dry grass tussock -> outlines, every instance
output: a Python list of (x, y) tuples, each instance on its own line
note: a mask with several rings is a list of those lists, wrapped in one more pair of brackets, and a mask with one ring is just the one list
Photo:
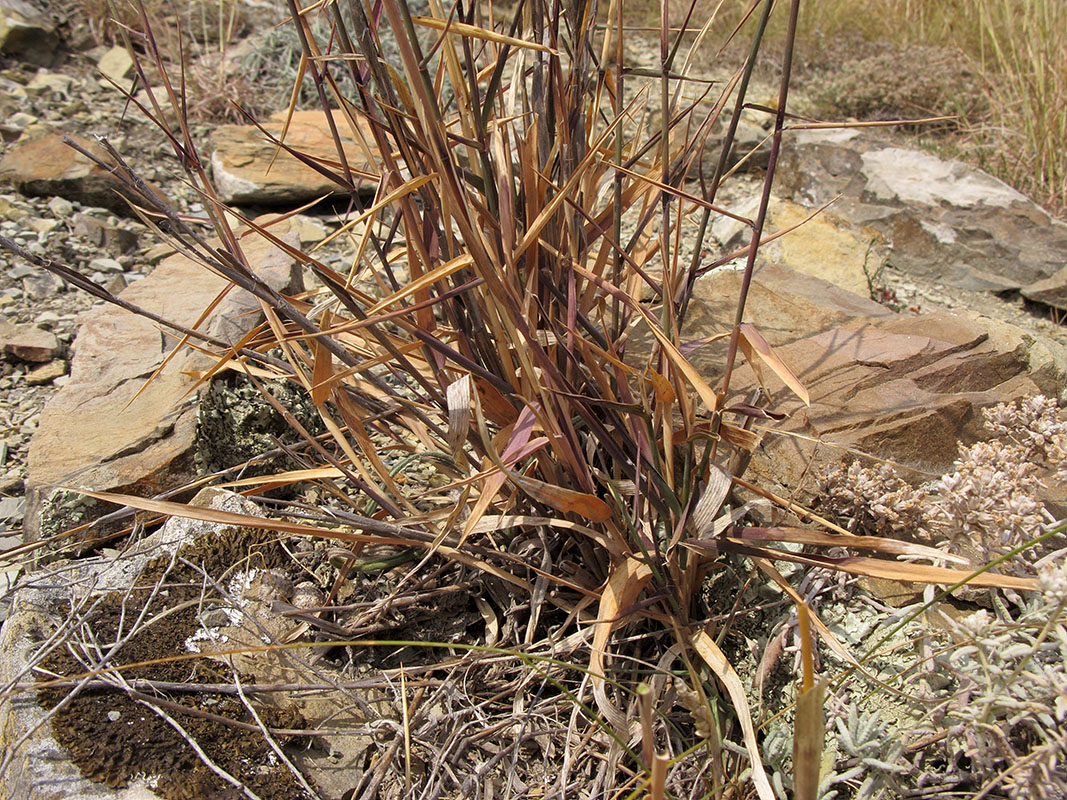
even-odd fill
[[(680, 340), (692, 282), (737, 254), (679, 256), (680, 221), (696, 217), (703, 238), (728, 172), (729, 134), (711, 175), (698, 169), (708, 133), (720, 118), (730, 132), (739, 118), (772, 3), (754, 4), (741, 31), (721, 42), (741, 65), (723, 85), (696, 80), (700, 59), (673, 30), (691, 25), (692, 6), (661, 20), (660, 63), (643, 76), (620, 70), (625, 33), (619, 2), (598, 11), (596, 4), (524, 2), (510, 9), (431, 2), (421, 15), (402, 1), (324, 3), (306, 10), (289, 0), (302, 52), (291, 97), (307, 82), (332, 121), (363, 141), (376, 172), (355, 171), (338, 142), (336, 159), (316, 159), (275, 143), (332, 180), (346, 194), (336, 234), (351, 246), (348, 266), (339, 270), (296, 248), (218, 203), (200, 147), (180, 113), (174, 126), (157, 106), (140, 109), (157, 120), (207, 211), (206, 221), (182, 217), (124, 166), (117, 171), (137, 195), (140, 216), (183, 251), (261, 300), (265, 322), (232, 348), (194, 329), (179, 329), (183, 342), (216, 354), (216, 369), (242, 375), (284, 414), (267, 383), (282, 380), (305, 391), (326, 433), (317, 437), (289, 415), (304, 443), (288, 448), (292, 470), (235, 484), (272, 511), (268, 519), (192, 509), (157, 499), (121, 498), (133, 508), (266, 529), (281, 536), (303, 577), (284, 596), (302, 623), (283, 651), (299, 653), (305, 680), (317, 682), (322, 659), (354, 673), (334, 689), (368, 688), (378, 694), (341, 703), (347, 714), (310, 731), (255, 717), (256, 694), (215, 679), (209, 689), (232, 697), (246, 730), (259, 731), (275, 755), (341, 724), (366, 739), (366, 768), (348, 796), (730, 797), (774, 797), (746, 690), (752, 680), (733, 666), (770, 643), (759, 640), (759, 620), (785, 604), (797, 606), (800, 677), (797, 683), (793, 761), (772, 777), (800, 798), (817, 797), (825, 684), (814, 672), (819, 649), (856, 661), (773, 564), (789, 561), (841, 573), (1033, 591), (1033, 576), (937, 564), (959, 558), (924, 543), (854, 533), (805, 511), (818, 529), (767, 525), (759, 511), (775, 499), (738, 491), (735, 482), (759, 440), (751, 421), (777, 418), (765, 395), (741, 398), (730, 386), (739, 356), (804, 399), (807, 391), (744, 317), (743, 289), (721, 372), (713, 378), (694, 371), (685, 355), (705, 343)], [(95, 676), (156, 715), (223, 784), (250, 797), (226, 754), (209, 752), (172, 699), (190, 687), (165, 675), (115, 683), (128, 656), (75, 609), (69, 627), (67, 672), (115, 670)], [(287, 248), (320, 287), (290, 298), (261, 283), (244, 255), (243, 236), (263, 236)], [(184, 86), (158, 45), (141, 4), (135, 24), (119, 30), (146, 69), (168, 77), (171, 103), (181, 113)], [(744, 253), (751, 277), (790, 96), (787, 45), (764, 197)], [(179, 584), (210, 591), (219, 605), (233, 592), (212, 575), (183, 573)], [(22, 256), (111, 302), (117, 300), (72, 269)], [(628, 345), (638, 326), (652, 331), (653, 351), (638, 354)], [(259, 496), (282, 485), (298, 488), (296, 502)], [(781, 594), (769, 605), (752, 593), (769, 583)], [(797, 2), (776, 10), (795, 21)]]

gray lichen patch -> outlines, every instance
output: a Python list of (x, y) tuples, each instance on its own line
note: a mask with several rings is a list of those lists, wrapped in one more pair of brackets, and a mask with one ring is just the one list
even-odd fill
[(41, 502), (40, 525), (40, 539), (47, 539), (97, 519), (117, 507), (76, 491), (67, 489), (57, 488), (45, 494)]
[[(202, 395), (199, 409), (196, 442), (196, 465), (199, 474), (209, 474), (240, 465), (268, 451), (277, 449), (279, 443), (288, 446), (301, 445), (304, 439), (287, 422), (246, 376), (229, 372), (214, 379)], [(325, 428), (311, 400), (299, 386), (287, 381), (276, 380), (259, 383), (280, 405), (287, 409), (310, 434), (319, 436)], [(281, 455), (257, 461), (244, 471), (244, 475), (263, 475), (299, 467), (287, 455)]]

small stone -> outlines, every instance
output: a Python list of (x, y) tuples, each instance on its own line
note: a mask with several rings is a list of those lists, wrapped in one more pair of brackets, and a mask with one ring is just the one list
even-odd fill
[(106, 257), (92, 259), (88, 267), (96, 272), (109, 273), (121, 273), (125, 271), (121, 263), (114, 259)]
[(13, 280), (20, 280), (31, 275), (35, 274), (35, 270), (27, 264), (19, 264), (7, 271), (7, 276)]
[(322, 592), (314, 582), (306, 581), (296, 585), (292, 593), (291, 604), (296, 607), (303, 609), (319, 607), (325, 603), (325, 598)]
[(39, 218), (31, 218), (28, 222), (28, 226), (33, 230), (39, 234), (44, 234), (52, 232), (60, 225), (59, 221), (55, 219)]
[(0, 348), (3, 352), (23, 361), (39, 363), (50, 361), (59, 353), (60, 345), (52, 333), (36, 326), (18, 326), (2, 325), (0, 329)]
[(59, 73), (49, 72), (42, 70), (25, 87), (26, 93), (31, 96), (58, 95), (65, 97), (69, 94), (74, 81), (72, 77)]
[(293, 219), (302, 245), (315, 244), (328, 236), (329, 230), (320, 219), (305, 215), (298, 215)]
[(115, 710), (111, 710), (107, 712), (107, 717), (109, 721), (116, 722), (120, 719), (122, 715), (120, 711)]
[(42, 272), (26, 277), (23, 281), (24, 292), (30, 299), (40, 301), (54, 296), (63, 289), (63, 282), (52, 273)]
[(60, 320), (60, 316), (54, 311), (48, 310), (39, 314), (34, 320), (36, 325), (49, 329), (57, 322)]
[[(223, 202), (235, 204), (282, 205), (302, 202), (331, 194), (344, 193), (338, 185), (284, 152), (279, 154), (276, 147), (266, 140), (261, 129), (252, 125), (223, 125), (216, 128), (212, 135), (215, 148), (211, 158), (214, 181)], [(321, 110), (294, 112), (286, 136), (286, 143), (313, 157), (337, 159), (336, 145), (330, 135), (328, 122)], [(334, 118), (349, 164), (358, 169), (365, 168), (367, 156), (338, 116)], [(280, 134), (288, 115), (281, 111), (262, 123), (264, 128), (276, 136)], [(369, 125), (359, 117), (368, 140), (374, 140)]]
[(166, 258), (176, 253), (175, 247), (167, 243), (163, 243), (154, 246), (144, 253), (143, 259), (148, 263), (155, 266)]
[(101, 57), (97, 64), (97, 68), (103, 76), (119, 84), (130, 72), (133, 66), (133, 61), (125, 46), (114, 46)]
[(201, 615), (201, 624), (207, 629), (225, 627), (231, 624), (227, 609), (223, 608), (212, 608), (204, 611)]
[[(61, 196), (85, 205), (109, 208), (117, 213), (131, 215), (130, 207), (123, 198), (130, 190), (108, 169), (100, 166), (65, 143), (61, 135), (53, 134), (8, 149), (0, 161), (0, 182), (9, 182), (22, 194), (32, 196)], [(80, 147), (93, 154), (105, 164), (112, 162), (111, 156), (100, 145), (82, 137), (72, 136), (72, 140)]]
[(54, 60), (59, 38), (55, 26), (47, 16), (25, 0), (3, 0), (0, 4), (0, 54), (15, 57), (24, 62), (41, 65), (48, 65)]
[(58, 218), (68, 218), (74, 213), (74, 204), (65, 198), (56, 196), (50, 199), (48, 203), (49, 210)]
[(96, 247), (103, 249), (114, 256), (131, 250), (137, 245), (137, 236), (134, 232), (121, 227), (110, 221), (102, 221), (88, 214), (80, 214), (75, 218), (74, 229), (74, 234), (83, 238)]
[(7, 118), (4, 122), (4, 127), (9, 130), (17, 134), (38, 122), (39, 118), (31, 114), (24, 112), (16, 112)]
[(20, 521), (24, 515), (25, 507), (25, 497), (12, 497), (0, 498), (0, 520), (13, 521)]
[(155, 115), (156, 111), (153, 99), (163, 113), (163, 121), (170, 126), (176, 126), (178, 122), (178, 115), (173, 106), (164, 87), (153, 87), (149, 89), (142, 89), (135, 94), (135, 101)]
[(26, 376), (26, 383), (33, 386), (38, 385), (44, 385), (52, 382), (57, 378), (66, 374), (67, 368), (66, 362), (60, 359), (58, 359), (31, 370)]

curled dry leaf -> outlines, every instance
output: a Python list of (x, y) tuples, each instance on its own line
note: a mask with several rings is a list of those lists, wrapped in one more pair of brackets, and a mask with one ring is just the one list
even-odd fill
[(448, 385), (446, 392), (446, 399), (448, 410), (448, 428), (446, 434), (452, 456), (457, 464), (462, 463), (462, 449), (470, 428), (471, 410), (471, 381), (469, 375), (465, 375)]
[(807, 405), (810, 405), (808, 392), (798, 378), (778, 356), (770, 345), (751, 323), (741, 323), (740, 328), (739, 344), (761, 385), (765, 385), (762, 366), (766, 365), (791, 391)]
[(695, 634), (692, 641), (693, 647), (724, 685), (734, 705), (734, 711), (740, 723), (746, 748), (751, 762), (752, 778), (760, 800), (775, 800), (775, 796), (763, 767), (747, 698), (742, 682), (722, 651), (706, 631), (701, 630)]
[(713, 463), (710, 466), (708, 482), (693, 513), (691, 520), (697, 539), (705, 538), (710, 530), (714, 527), (715, 521), (732, 485), (730, 474)]
[(612, 632), (619, 623), (619, 616), (622, 611), (632, 606), (652, 578), (652, 569), (648, 565), (628, 556), (615, 566), (602, 592), (594, 632), (589, 665), (591, 685), (598, 708), (617, 731), (627, 732), (626, 715), (613, 705), (606, 695), (604, 665), (608, 642)]

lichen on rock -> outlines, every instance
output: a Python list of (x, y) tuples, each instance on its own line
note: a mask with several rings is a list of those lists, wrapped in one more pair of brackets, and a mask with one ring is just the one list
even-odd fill
[[(198, 474), (204, 475), (231, 468), (278, 448), (279, 443), (290, 446), (302, 444), (302, 438), (245, 375), (228, 373), (214, 379), (202, 395), (198, 413), (195, 455)], [(322, 434), (325, 428), (311, 400), (302, 389), (287, 381), (276, 380), (259, 383), (279, 403), (289, 411), (311, 435)], [(298, 467), (287, 455), (279, 455), (257, 460), (242, 471), (244, 475), (262, 475)]]

